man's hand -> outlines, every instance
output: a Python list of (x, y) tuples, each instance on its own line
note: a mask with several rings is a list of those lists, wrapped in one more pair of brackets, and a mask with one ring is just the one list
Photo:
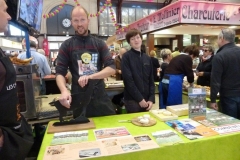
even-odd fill
[(70, 108), (70, 105), (72, 101), (72, 98), (70, 92), (66, 91), (62, 93), (61, 94), (61, 95), (59, 99), (60, 103), (67, 108)]
[(148, 104), (145, 100), (144, 98), (141, 102), (139, 102), (140, 107), (143, 108), (147, 108), (148, 106)]
[(84, 75), (86, 76), (81, 76), (78, 80), (79, 85), (83, 88), (84, 87), (88, 84), (88, 80), (91, 79), (92, 79), (90, 75)]
[(218, 110), (218, 106), (217, 103), (211, 103), (211, 106), (210, 107), (215, 110)]
[(148, 108), (145, 110), (150, 110), (152, 108), (153, 102), (149, 101), (147, 102), (148, 104)]
[(203, 76), (204, 72), (196, 72), (196, 75), (199, 76)]

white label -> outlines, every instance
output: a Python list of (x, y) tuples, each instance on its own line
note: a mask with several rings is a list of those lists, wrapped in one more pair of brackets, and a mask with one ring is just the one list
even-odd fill
[(193, 88), (192, 90), (192, 94), (201, 94), (202, 93), (202, 89), (200, 88)]

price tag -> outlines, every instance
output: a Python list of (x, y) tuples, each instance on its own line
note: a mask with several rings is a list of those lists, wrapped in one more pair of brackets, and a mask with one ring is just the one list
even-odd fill
[(201, 94), (202, 93), (202, 89), (200, 88), (193, 88), (192, 90), (192, 94)]

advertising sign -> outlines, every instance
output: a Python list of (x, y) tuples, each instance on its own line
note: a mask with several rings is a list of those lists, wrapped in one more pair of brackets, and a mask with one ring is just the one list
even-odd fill
[(122, 30), (116, 32), (117, 40), (125, 39), (126, 32), (130, 29), (135, 28), (141, 31), (142, 34), (147, 33), (168, 27), (177, 24), (181, 23), (186, 24), (184, 23), (193, 24), (207, 24), (236, 25), (240, 25), (240, 4), (234, 3), (235, 4), (225, 3), (214, 2), (192, 1), (182, 0), (171, 4), (151, 14), (146, 17), (135, 22), (129, 25), (129, 27), (125, 28), (123, 32)]
[(181, 23), (210, 24), (220, 24), (239, 25), (240, 23), (240, 5), (238, 4), (228, 4), (218, 3), (194, 2), (189, 2), (182, 1), (181, 8), (181, 15), (180, 19)]

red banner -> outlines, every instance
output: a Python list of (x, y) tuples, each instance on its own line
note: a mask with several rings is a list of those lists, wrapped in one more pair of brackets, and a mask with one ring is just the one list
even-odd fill
[(49, 46), (47, 38), (44, 38), (43, 43), (43, 49), (45, 52), (45, 56), (47, 56), (48, 58), (49, 54)]

